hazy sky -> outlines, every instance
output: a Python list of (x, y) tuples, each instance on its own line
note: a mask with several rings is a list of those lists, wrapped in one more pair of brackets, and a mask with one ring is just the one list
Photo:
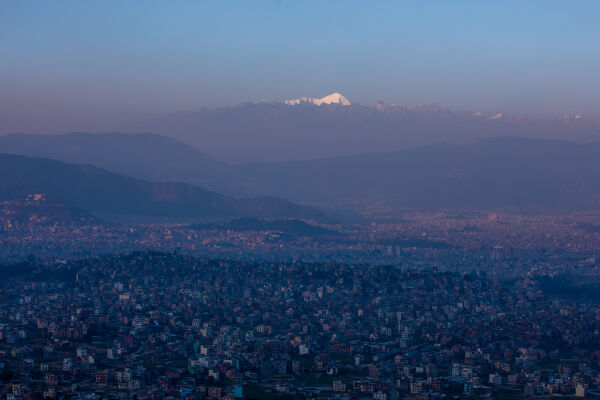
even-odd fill
[(451, 107), (476, 111), (524, 113), (581, 113), (600, 118), (600, 1), (547, 0), (533, 1), (316, 1), (93, 1), (41, 1), (3, 0), (0, 4), (0, 131), (38, 132), (109, 129), (124, 122), (163, 113), (265, 99), (277, 101), (300, 96), (322, 96), (337, 90), (354, 102), (369, 103), (375, 100), (399, 104), (440, 102)]

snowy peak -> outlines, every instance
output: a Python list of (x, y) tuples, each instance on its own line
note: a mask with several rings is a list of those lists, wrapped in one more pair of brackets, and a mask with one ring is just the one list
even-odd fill
[(319, 106), (326, 104), (336, 104), (345, 106), (349, 106), (351, 104), (348, 99), (339, 93), (335, 92), (327, 96), (321, 98), (307, 97), (303, 97), (295, 99), (289, 100), (285, 100), (284, 104), (290, 105), (309, 104), (313, 104)]
[(320, 102), (319, 105), (322, 104), (338, 104), (342, 105), (347, 106), (351, 104), (347, 98), (339, 93), (335, 92), (331, 94), (318, 100)]

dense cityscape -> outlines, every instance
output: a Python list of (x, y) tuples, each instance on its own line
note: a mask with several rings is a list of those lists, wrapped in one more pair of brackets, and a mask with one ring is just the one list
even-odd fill
[(54, 257), (69, 259), (136, 251), (157, 250), (197, 256), (255, 261), (335, 261), (351, 263), (398, 264), (414, 267), (434, 266), (442, 270), (468, 272), (480, 269), (499, 276), (535, 274), (577, 273), (584, 279), (597, 279), (600, 238), (600, 214), (595, 212), (574, 213), (562, 215), (491, 211), (441, 211), (434, 213), (407, 211), (400, 217), (379, 215), (370, 223), (345, 224), (334, 221), (327, 224), (292, 220), (294, 224), (265, 225), (254, 219), (243, 225), (231, 223), (215, 224), (165, 223), (111, 223), (47, 198), (44, 194), (32, 194), (23, 199), (0, 202), (0, 260), (6, 263)]
[(2, 392), (10, 398), (50, 398), (78, 396), (82, 398), (193, 398), (223, 399), (332, 398), (344, 399), (453, 398), (521, 398), (525, 396), (579, 396), (599, 393), (600, 297), (557, 294), (543, 277), (504, 280), (487, 278), (485, 273), (466, 274), (400, 266), (351, 265), (339, 263), (252, 263), (182, 256), (169, 253), (145, 252), (72, 261), (52, 260), (3, 268), (0, 316)]
[(0, 288), (0, 376), (3, 394), (10, 398), (77, 398), (342, 399), (508, 398), (600, 395), (600, 265), (597, 261), (599, 236), (596, 214), (546, 215), (482, 212), (406, 213), (400, 221), (379, 217), (375, 223), (314, 225), (298, 221), (217, 223), (205, 224), (111, 224), (34, 194), (24, 199), (2, 203), (2, 284)]

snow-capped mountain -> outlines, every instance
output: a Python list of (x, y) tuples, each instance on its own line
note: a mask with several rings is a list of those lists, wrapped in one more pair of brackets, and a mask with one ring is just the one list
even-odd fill
[(335, 92), (327, 96), (321, 98), (307, 97), (302, 97), (295, 99), (285, 100), (285, 104), (290, 105), (307, 104), (305, 103), (313, 104), (319, 106), (325, 104), (336, 104), (340, 105), (347, 106), (351, 105), (350, 101), (344, 96), (337, 92)]
[(322, 98), (301, 98), (284, 102), (249, 102), (230, 107), (223, 107), (215, 109), (204, 108), (196, 111), (175, 113), (129, 125), (118, 129), (127, 132), (143, 132), (166, 133), (220, 159), (233, 163), (256, 161), (270, 162), (347, 156), (352, 154), (396, 150), (440, 142), (470, 144), (489, 138), (503, 136), (570, 140), (580, 142), (600, 140), (600, 124), (576, 114), (558, 118), (539, 118), (515, 116), (508, 114), (452, 110), (438, 103), (422, 105), (402, 105), (377, 102), (372, 105), (352, 104), (338, 92)]

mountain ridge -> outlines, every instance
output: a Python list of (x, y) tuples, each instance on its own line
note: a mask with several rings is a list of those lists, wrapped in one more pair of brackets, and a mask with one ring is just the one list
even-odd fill
[(353, 103), (349, 105), (300, 103), (293, 106), (278, 102), (243, 103), (238, 106), (174, 113), (121, 127), (123, 132), (151, 132), (168, 135), (229, 163), (262, 162), (273, 162), (327, 158), (362, 153), (371, 153), (411, 148), (441, 142), (472, 144), (485, 139), (508, 136), (538, 139), (564, 139), (582, 143), (600, 139), (600, 124), (579, 115), (566, 115), (555, 118), (529, 118), (498, 113), (487, 114), (476, 112), (451, 110), (439, 104), (402, 106), (380, 102), (370, 106)]
[(199, 150), (178, 140), (157, 134), (143, 133), (128, 134), (118, 133), (96, 133), (72, 132), (58, 135), (28, 134), (16, 134), (0, 135), (0, 152), (26, 156), (52, 159), (75, 164), (90, 164), (117, 173), (151, 181), (181, 181), (234, 196), (243, 196), (245, 186), (252, 185), (228, 164), (218, 160)]
[(108, 213), (160, 217), (262, 217), (277, 218), (281, 217), (312, 218), (320, 218), (324, 215), (314, 208), (297, 204), (270, 196), (264, 196), (257, 198), (235, 198), (180, 182), (151, 182), (118, 174), (90, 165), (79, 165), (53, 160), (0, 153), (0, 201), (22, 197), (35, 193), (42, 193), (70, 203), (77, 207), (95, 214), (104, 214)]
[(391, 152), (353, 155), (314, 160), (277, 163), (248, 163), (243, 165), (243, 170), (257, 180), (269, 183), (274, 194), (306, 203), (361, 207), (380, 206), (411, 209), (426, 209), (534, 207), (552, 209), (592, 209), (600, 206), (600, 142), (596, 141), (584, 145), (562, 140), (548, 140), (513, 138), (492, 138), (470, 145), (441, 143)]

